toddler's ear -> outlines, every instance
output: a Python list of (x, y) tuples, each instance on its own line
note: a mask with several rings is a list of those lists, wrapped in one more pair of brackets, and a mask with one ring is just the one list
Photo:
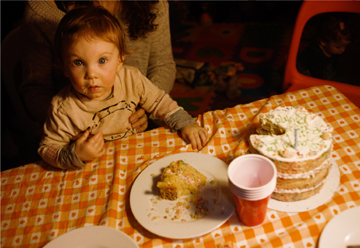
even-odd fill
[(117, 72), (119, 72), (120, 71), (124, 61), (125, 57), (125, 55), (121, 56), (123, 57), (119, 56), (118, 66), (117, 67)]

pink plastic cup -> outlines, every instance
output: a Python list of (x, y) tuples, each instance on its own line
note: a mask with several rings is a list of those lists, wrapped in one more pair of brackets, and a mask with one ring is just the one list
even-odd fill
[(277, 172), (274, 163), (269, 159), (263, 156), (255, 154), (248, 154), (236, 158), (231, 162), (228, 168), (228, 173), (229, 187), (234, 197), (238, 214), (241, 221), (247, 226), (256, 226), (262, 224), (265, 219), (269, 199), (276, 186), (276, 182)]

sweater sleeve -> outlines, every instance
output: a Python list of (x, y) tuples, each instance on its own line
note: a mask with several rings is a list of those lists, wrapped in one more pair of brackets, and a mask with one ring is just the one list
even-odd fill
[(172, 114), (167, 117), (165, 121), (170, 128), (173, 132), (179, 130), (184, 127), (191, 124), (195, 124), (196, 122), (194, 118), (190, 115), (183, 109), (181, 108)]
[(157, 30), (150, 36), (151, 38), (149, 62), (147, 73), (147, 77), (150, 81), (161, 89), (168, 93), (172, 90), (175, 80), (176, 74), (176, 66), (173, 58), (171, 40), (169, 18), (169, 5), (167, 1), (160, 1), (157, 5), (159, 10), (157, 18), (158, 20), (157, 22), (158, 26)]
[(170, 127), (171, 131), (173, 132), (177, 131), (186, 126), (190, 124), (194, 124), (196, 123), (193, 117), (186, 112), (182, 107), (178, 106), (177, 102), (170, 98), (168, 94), (159, 95), (159, 96), (155, 102), (152, 107), (153, 111), (150, 112), (156, 117), (163, 121), (165, 121), (166, 125)]
[(154, 85), (146, 78), (140, 75), (139, 74), (138, 78), (142, 78), (141, 83), (136, 84), (137, 89), (140, 90), (141, 98), (140, 104), (145, 110), (166, 123), (172, 131), (176, 131), (186, 126), (187, 125), (195, 123), (195, 121), (191, 115), (190, 115), (181, 107), (167, 94)]
[(49, 112), (49, 116), (46, 120), (44, 127), (44, 135), (40, 143), (40, 147), (38, 148), (38, 152), (45, 162), (55, 167), (63, 169), (76, 169), (85, 166), (84, 162), (80, 161), (75, 152), (75, 142), (72, 142), (72, 137), (76, 137), (76, 134), (80, 132), (73, 124), (66, 114), (63, 113), (54, 107), (52, 105)]
[(80, 160), (75, 152), (75, 143), (73, 143), (60, 149), (58, 158), (57, 162), (57, 166), (58, 164), (60, 168), (67, 169), (74, 169), (83, 168), (86, 164), (86, 163)]

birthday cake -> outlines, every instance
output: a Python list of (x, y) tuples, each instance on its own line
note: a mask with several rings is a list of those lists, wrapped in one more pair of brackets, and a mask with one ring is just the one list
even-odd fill
[(157, 186), (160, 190), (161, 198), (169, 200), (175, 200), (179, 197), (185, 195), (193, 195), (197, 194), (200, 188), (206, 184), (207, 179), (204, 175), (188, 164), (182, 160), (181, 160), (171, 162), (169, 166), (164, 169), (161, 175), (161, 181), (157, 182)]
[(257, 153), (267, 157), (273, 161), (277, 169), (277, 183), (276, 188), (272, 194), (272, 198), (282, 201), (297, 201), (306, 199), (318, 193), (324, 184), (330, 168), (330, 163), (329, 159), (332, 151), (332, 127), (328, 126), (320, 116), (309, 112), (304, 107), (277, 107), (277, 108), (259, 116), (259, 125), (256, 131), (257, 134), (250, 135), (250, 143), (249, 150), (253, 153)]

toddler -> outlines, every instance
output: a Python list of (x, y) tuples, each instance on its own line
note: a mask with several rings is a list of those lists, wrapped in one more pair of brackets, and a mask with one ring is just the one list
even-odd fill
[(345, 80), (338, 71), (338, 57), (344, 52), (347, 45), (351, 42), (352, 36), (351, 30), (347, 22), (339, 17), (331, 16), (326, 15), (324, 19), (318, 27), (316, 39), (309, 47), (299, 54), (297, 58), (297, 63), (296, 65), (299, 72), (308, 76), (327, 80), (344, 82)]
[(129, 54), (126, 49), (124, 31), (115, 17), (102, 7), (79, 7), (68, 12), (61, 21), (56, 32), (54, 50), (55, 63), (68, 79), (72, 82), (53, 97), (49, 111), (48, 117), (44, 125), (44, 135), (41, 141), (38, 151), (43, 160), (55, 167), (63, 169), (74, 169), (83, 167), (86, 163), (103, 155), (105, 151), (104, 142), (123, 138), (136, 133), (129, 122), (129, 118), (139, 104), (148, 112), (163, 121), (174, 131), (180, 130), (182, 138), (187, 142), (191, 143), (193, 149), (201, 149), (207, 141), (207, 132), (204, 128), (197, 125), (194, 119), (163, 91), (153, 84), (134, 67), (123, 65), (125, 55)]

